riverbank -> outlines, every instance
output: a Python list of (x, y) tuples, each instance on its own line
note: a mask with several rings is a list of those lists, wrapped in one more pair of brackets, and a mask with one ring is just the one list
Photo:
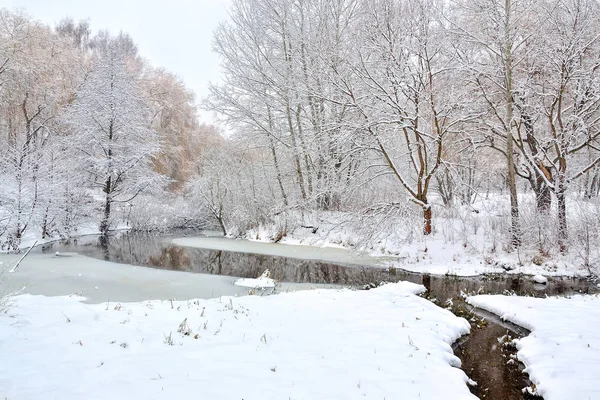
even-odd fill
[(261, 240), (217, 237), (191, 237), (173, 238), (172, 243), (179, 246), (215, 250), (314, 260), (352, 265), (398, 269), (421, 274), (448, 275), (467, 277), (488, 274), (527, 275), (538, 275), (554, 277), (590, 277), (589, 269), (558, 259), (539, 265), (533, 263), (521, 264), (506, 255), (495, 259), (487, 258), (481, 259), (458, 247), (433, 241), (427, 243), (424, 250), (419, 250), (417, 245), (406, 246), (404, 253), (393, 254), (377, 252), (369, 253), (340, 245), (333, 245), (316, 236), (312, 238), (284, 237), (276, 244), (265, 239)]
[(0, 364), (0, 394), (6, 398), (35, 399), (43, 397), (59, 397), (63, 399), (122, 399), (131, 398), (162, 399), (185, 398), (194, 393), (203, 398), (218, 399), (240, 399), (324, 398), (331, 399), (395, 398), (401, 392), (403, 398), (442, 398), (450, 400), (475, 400), (467, 386), (468, 377), (459, 368), (460, 360), (452, 354), (451, 343), (469, 331), (468, 322), (415, 295), (425, 289), (421, 286), (400, 282), (369, 291), (314, 290), (265, 297), (251, 296), (176, 302), (162, 301), (89, 305), (74, 297), (17, 296), (8, 314), (0, 316), (0, 351), (5, 362)]
[(534, 298), (514, 296), (481, 295), (468, 298), (470, 304), (498, 315), (502, 319), (514, 323), (531, 331), (528, 336), (513, 341), (518, 350), (516, 357), (512, 362), (522, 361), (526, 366), (525, 370), (533, 384), (526, 389), (529, 393), (541, 396), (546, 400), (561, 400), (566, 399), (579, 400), (600, 399), (600, 334), (598, 330), (600, 323), (600, 299), (597, 295), (542, 298)]

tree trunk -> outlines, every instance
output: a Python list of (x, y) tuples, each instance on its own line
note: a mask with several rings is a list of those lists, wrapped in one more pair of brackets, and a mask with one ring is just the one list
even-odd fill
[(588, 184), (586, 184), (585, 195), (586, 198), (590, 199), (593, 197), (598, 195), (599, 181), (599, 172), (600, 174), (599, 167), (595, 166), (592, 171), (588, 172), (589, 180)]
[(292, 112), (289, 104), (289, 100), (286, 99), (287, 102), (286, 107), (286, 111), (290, 136), (293, 150), (293, 154), (295, 163), (297, 179), (299, 186), (301, 194), (302, 199), (304, 202), (307, 198), (306, 191), (304, 185), (304, 179), (301, 164), (299, 151), (296, 140), (296, 135), (292, 118)]
[(426, 204), (423, 209), (424, 217), (424, 234), (429, 236), (432, 232), (432, 210), (430, 205)]
[(218, 220), (219, 224), (224, 236), (227, 236), (227, 233), (226, 228), (223, 222), (222, 218), (219, 218)]
[[(288, 201), (286, 193), (284, 188), (283, 181), (280, 169), (276, 151), (275, 144), (273, 140), (272, 134), (271, 133), (268, 135), (271, 152), (273, 159), (277, 179), (279, 187), (283, 200), (284, 205), (287, 209), (288, 205)], [(271, 112), (270, 108), (267, 108), (268, 112), (268, 116), (269, 126), (270, 132), (273, 132), (273, 125)]]
[(103, 218), (100, 225), (100, 232), (102, 237), (106, 238), (108, 234), (110, 222), (111, 206), (112, 201), (111, 198), (111, 179), (110, 175), (105, 184), (104, 190), (106, 194), (104, 209), (104, 213)]
[(432, 211), (431, 206), (428, 202), (426, 194), (420, 194), (417, 199), (421, 202), (423, 209), (423, 224), (424, 222), (423, 231), (424, 235), (430, 235), (432, 232)]
[(276, 173), (276, 177), (283, 201), (284, 206), (288, 208), (288, 201), (286, 193), (284, 187), (278, 160), (275, 147), (273, 140), (271, 136), (269, 136), (271, 153), (273, 158), (274, 165)]
[(542, 214), (548, 214), (551, 208), (552, 201), (551, 190), (545, 185), (543, 185), (536, 194), (536, 203), (537, 211)]
[(227, 231), (224, 223), (222, 214), (220, 214), (217, 218), (219, 224), (224, 236), (227, 236)]
[(505, 71), (506, 89), (506, 120), (507, 160), (508, 174), (507, 178), (510, 196), (511, 222), (511, 231), (510, 233), (512, 246), (520, 246), (519, 218), (519, 211), (516, 184), (516, 175), (514, 163), (513, 150), (512, 119), (513, 119), (512, 66), (512, 41), (510, 37), (510, 24), (511, 0), (505, 0), (505, 63), (504, 67)]
[(44, 239), (47, 237), (48, 233), (48, 207), (46, 207), (45, 213), (43, 218), (42, 227), (42, 239)]
[(558, 214), (558, 230), (559, 249), (562, 253), (566, 252), (567, 248), (566, 244), (568, 237), (567, 227), (566, 204), (566, 189), (562, 178), (558, 178), (560, 179), (556, 193), (557, 198)]
[[(296, 140), (296, 133), (294, 127), (292, 106), (291, 103), (291, 97), (289, 93), (289, 88), (287, 88), (285, 94), (285, 110), (293, 152), (296, 170), (297, 179), (301, 194), (302, 200), (306, 202), (307, 194), (304, 185), (304, 180), (300, 157), (300, 152)], [(288, 74), (288, 78), (293, 77), (292, 68), (292, 52), (291, 45), (288, 41), (287, 35), (290, 33), (284, 21), (281, 26), (282, 30), (282, 43)]]
[(532, 183), (532, 187), (534, 191), (536, 198), (536, 208), (538, 213), (543, 214), (547, 214), (550, 212), (552, 201), (551, 190), (546, 184), (542, 177), (538, 176)]

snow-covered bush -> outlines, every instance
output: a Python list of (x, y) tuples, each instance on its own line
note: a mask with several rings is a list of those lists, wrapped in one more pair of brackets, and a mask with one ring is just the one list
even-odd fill
[(181, 196), (171, 195), (165, 195), (160, 198), (153, 196), (138, 196), (134, 202), (122, 204), (119, 208), (117, 214), (119, 216), (120, 226), (124, 226), (136, 231), (166, 231), (174, 229), (188, 228), (203, 229), (209, 227), (211, 223), (208, 219), (206, 210), (190, 200)]

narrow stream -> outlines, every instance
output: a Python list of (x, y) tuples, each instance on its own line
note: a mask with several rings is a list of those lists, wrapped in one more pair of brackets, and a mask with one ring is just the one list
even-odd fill
[(55, 243), (42, 246), (42, 252), (71, 251), (114, 262), (172, 270), (250, 278), (258, 277), (266, 269), (270, 270), (272, 279), (282, 282), (289, 282), (322, 284), (334, 284), (368, 289), (382, 282), (408, 281), (424, 285), (427, 289), (426, 297), (440, 306), (450, 308), (455, 314), (467, 318), (472, 326), (471, 334), (463, 338), (454, 346), (456, 355), (462, 360), (462, 368), (477, 385), (471, 387), (471, 391), (481, 399), (495, 399), (510, 400), (531, 399), (521, 392), (529, 383), (526, 375), (522, 373), (522, 365), (515, 361), (508, 361), (515, 357), (515, 349), (504, 344), (501, 339), (507, 335), (511, 338), (525, 337), (529, 332), (519, 327), (502, 322), (494, 316), (472, 308), (464, 302), (464, 295), (481, 294), (513, 294), (524, 296), (566, 295), (576, 293), (595, 293), (597, 289), (595, 285), (582, 278), (551, 278), (546, 285), (534, 284), (528, 276), (514, 275), (487, 275), (475, 277), (437, 276), (409, 272), (401, 270), (338, 264), (318, 261), (265, 255), (184, 247), (173, 245), (169, 237), (138, 234), (124, 234), (110, 240), (107, 247), (100, 247), (96, 238), (82, 238), (65, 243)]
[[(524, 366), (516, 361), (516, 349), (510, 344), (510, 340), (526, 336), (530, 333), (525, 329), (513, 324), (502, 321), (494, 315), (475, 309), (476, 322), (471, 322), (472, 327), (471, 333), (455, 344), (455, 354), (462, 360), (462, 368), (470, 378), (478, 382), (477, 386), (470, 387), (472, 393), (481, 399), (540, 399), (523, 393), (522, 388), (530, 385), (527, 375), (521, 371)], [(464, 315), (470, 320), (473, 316)]]

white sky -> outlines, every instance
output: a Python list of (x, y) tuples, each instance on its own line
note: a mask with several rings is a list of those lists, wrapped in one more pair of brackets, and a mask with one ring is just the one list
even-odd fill
[[(196, 92), (198, 100), (208, 93), (208, 82), (219, 80), (219, 69), (217, 56), (211, 52), (212, 32), (220, 22), (227, 19), (226, 6), (230, 0), (0, 0), (0, 8), (22, 8), (35, 19), (47, 24), (53, 25), (64, 17), (69, 16), (77, 20), (89, 18), (92, 30), (97, 31), (105, 28), (115, 34), (121, 31), (128, 32), (138, 46), (140, 55), (147, 59), (155, 66), (161, 66), (181, 77), (189, 88)], [(210, 121), (210, 115), (201, 112), (201, 119), (206, 122)]]

